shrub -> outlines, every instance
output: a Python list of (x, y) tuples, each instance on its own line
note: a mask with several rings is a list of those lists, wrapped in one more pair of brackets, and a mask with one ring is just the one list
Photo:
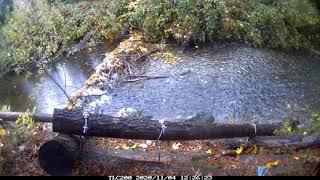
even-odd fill
[(303, 125), (300, 125), (301, 121), (297, 118), (295, 118), (289, 117), (283, 120), (284, 125), (283, 126), (283, 127), (275, 131), (274, 134), (278, 136), (297, 135), (310, 135), (319, 134), (320, 132), (320, 112), (310, 112), (308, 115), (308, 117), (309, 121)]
[[(122, 3), (125, 1), (94, 1), (94, 3), (86, 1), (81, 1), (74, 3), (67, 3), (59, 0), (48, 3), (47, 0), (37, 0), (39, 1), (34, 1), (32, 5), (27, 3), (26, 1), (15, 1), (15, 9), (8, 22), (5, 34), (10, 41), (11, 45), (8, 51), (2, 50), (2, 54), (9, 54), (5, 57), (0, 57), (0, 62), (7, 61), (13, 62), (17, 64), (16, 70), (19, 71), (23, 70), (31, 61), (37, 61), (40, 63), (44, 63), (48, 62), (49, 58), (60, 49), (63, 49), (83, 38), (86, 38), (92, 41), (96, 41), (103, 37), (107, 39), (114, 39), (118, 33), (123, 29), (118, 22), (120, 17), (121, 8), (127, 6), (123, 5), (118, 7), (117, 5)], [(116, 8), (111, 10), (109, 7)]]
[[(11, 154), (16, 152), (22, 144), (33, 139), (37, 133), (39, 129), (39, 126), (35, 124), (32, 118), (29, 114), (31, 113), (28, 109), (27, 111), (20, 116), (17, 120), (16, 123), (18, 125), (12, 126), (6, 126), (6, 128), (0, 124), (0, 175), (5, 175), (5, 172), (3, 166), (7, 160), (7, 155), (11, 153)], [(10, 106), (4, 106), (0, 109), (1, 111), (2, 112), (9, 112), (10, 110)]]
[(149, 41), (158, 41), (168, 39), (174, 39), (185, 45), (202, 43), (206, 41), (223, 40), (238, 41), (253, 46), (266, 46), (272, 48), (294, 49), (307, 48), (320, 48), (320, 24), (319, 11), (314, 0), (258, 0), (254, 1), (248, 0), (131, 0), (102, 0), (88, 1), (66, 0), (43, 0), (33, 1), (33, 6), (23, 4), (24, 1), (13, 0), (15, 9), (11, 15), (8, 25), (4, 30), (7, 38), (11, 42), (11, 46), (6, 50), (0, 50), (0, 66), (3, 67), (7, 64), (16, 64), (16, 70), (21, 71), (33, 60), (43, 63), (49, 62), (51, 56), (61, 49), (65, 49), (82, 38), (94, 42), (104, 39), (112, 40), (118, 37), (119, 32), (126, 28), (134, 29), (143, 32), (144, 38)]
[(144, 35), (147, 40), (155, 40), (172, 37), (183, 42), (203, 42), (206, 40), (213, 40), (217, 39), (226, 40), (234, 40), (243, 42), (249, 45), (257, 46), (264, 45), (274, 48), (292, 48), (297, 49), (319, 43), (319, 15), (315, 5), (311, 1), (301, 0), (279, 1), (265, 0), (251, 1), (247, 0), (243, 1), (237, 0), (203, 0), (199, 1), (193, 0), (182, 0), (178, 1), (168, 0), (158, 0), (154, 1), (146, 0), (140, 0), (135, 6), (134, 10), (130, 12), (132, 25), (144, 32)]

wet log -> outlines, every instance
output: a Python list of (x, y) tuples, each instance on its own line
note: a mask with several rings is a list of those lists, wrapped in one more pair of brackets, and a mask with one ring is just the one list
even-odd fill
[(256, 137), (252, 139), (252, 143), (253, 141), (257, 146), (261, 146), (271, 148), (284, 148), (294, 150), (298, 150), (310, 148), (319, 148), (320, 146), (320, 134), (315, 134), (317, 135), (305, 136), (296, 135), (288, 136), (283, 136), (263, 137)]
[[(18, 112), (0, 112), (0, 119), (3, 119), (5, 121), (15, 121), (21, 116), (25, 114), (26, 113)], [(52, 114), (31, 114), (31, 113), (27, 115), (33, 116), (32, 117), (34, 121), (35, 122), (39, 122), (50, 123), (52, 120)]]
[[(55, 109), (53, 117), (53, 131), (61, 133), (70, 134), (92, 136), (118, 138), (130, 139), (155, 140), (159, 137), (161, 130), (161, 124), (157, 121), (149, 119), (139, 119), (119, 117), (114, 117), (106, 115), (90, 114), (87, 124), (88, 128), (86, 134), (83, 134), (83, 129), (85, 122), (81, 111), (75, 111)], [(282, 126), (280, 124), (258, 124), (255, 129), (254, 124), (226, 124), (212, 123), (208, 124), (206, 123), (178, 122), (173, 121), (164, 123), (166, 127), (164, 133), (159, 140), (192, 140), (215, 139), (223, 138), (246, 137), (272, 135), (275, 130)]]
[(74, 136), (70, 135), (59, 134), (59, 135), (54, 138), (53, 139), (46, 142), (42, 145), (41, 146), (38, 153), (39, 153), (39, 163), (42, 169), (49, 174), (55, 176), (60, 176), (71, 175), (72, 169), (75, 162), (79, 157), (80, 155), (80, 142), (78, 138)]
[[(286, 136), (263, 136), (251, 138), (250, 139), (246, 138), (241, 138), (223, 139), (218, 142), (223, 143), (227, 145), (231, 148), (236, 148), (240, 146), (245, 146), (243, 147), (249, 146), (254, 143), (256, 145), (260, 147), (275, 148), (284, 148), (292, 150), (297, 150), (311, 148), (319, 148), (320, 146), (320, 133), (315, 135), (307, 136), (296, 135)], [(213, 143), (214, 142), (210, 142), (207, 144), (212, 145)]]

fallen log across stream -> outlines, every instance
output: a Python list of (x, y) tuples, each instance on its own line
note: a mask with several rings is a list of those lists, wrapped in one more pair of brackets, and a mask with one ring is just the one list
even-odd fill
[[(33, 115), (34, 121), (37, 122), (51, 122), (53, 125), (53, 131), (59, 133), (67, 134), (91, 136), (115, 138), (148, 140), (157, 140), (160, 134), (162, 125), (157, 121), (145, 118), (136, 119), (132, 118), (119, 117), (97, 114), (90, 114), (87, 120), (87, 131), (84, 135), (83, 130), (85, 123), (82, 111), (76, 110), (69, 110), (55, 109), (53, 115)], [(265, 136), (272, 135), (275, 130), (282, 127), (282, 123), (266, 124), (258, 124), (256, 125), (247, 123), (245, 124), (232, 124), (210, 123), (200, 123), (184, 121), (176, 121), (167, 121), (162, 124), (165, 126), (163, 135), (160, 138), (160, 140), (195, 140), (212, 139), (227, 138), (244, 137)], [(21, 113), (10, 112), (12, 113), (0, 113), (0, 118), (4, 120), (14, 121)]]
[[(85, 134), (83, 132), (84, 122), (84, 118), (81, 111), (75, 111), (56, 109), (55, 108), (52, 122), (53, 124), (53, 131), (66, 134), (84, 135), (89, 136), (107, 137), (129, 139), (152, 140), (158, 140), (161, 130), (161, 124), (157, 121), (149, 119), (139, 119), (119, 117), (97, 114), (90, 114), (87, 123), (88, 128)], [(160, 140), (191, 140), (214, 139), (222, 138), (245, 137), (272, 135), (275, 130), (281, 127), (282, 123), (272, 124), (259, 124), (255, 125), (251, 124), (227, 124), (211, 123), (209, 124), (205, 123), (181, 122), (170, 121), (162, 123), (165, 125), (164, 133), (160, 138)]]

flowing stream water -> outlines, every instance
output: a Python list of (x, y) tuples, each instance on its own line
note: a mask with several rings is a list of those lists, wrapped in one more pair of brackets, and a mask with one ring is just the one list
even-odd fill
[[(287, 117), (294, 116), (302, 120), (307, 119), (307, 113), (311, 111), (320, 111), (320, 62), (319, 57), (297, 54), (291, 55), (277, 51), (262, 49), (256, 49), (233, 43), (230, 44), (214, 44), (195, 50), (189, 50), (183, 53), (175, 49), (170, 50), (180, 59), (174, 63), (168, 63), (164, 61), (153, 59), (145, 64), (139, 74), (151, 76), (168, 76), (168, 78), (146, 80), (114, 87), (108, 96), (109, 101), (101, 106), (104, 114), (115, 115), (122, 107), (132, 107), (141, 111), (143, 116), (151, 116), (155, 119), (182, 119), (191, 117), (202, 112), (210, 113), (218, 122), (230, 120), (261, 121), (265, 122), (272, 121), (280, 121)], [(54, 82), (47, 75), (27, 80), (12, 73), (0, 79), (0, 105), (10, 105), (12, 111), (23, 111), (37, 107), (37, 111), (43, 113), (52, 113), (53, 108), (65, 106), (67, 98)], [(104, 44), (92, 51), (85, 49), (68, 58), (63, 56), (57, 59), (58, 63), (50, 71), (51, 75), (64, 87), (69, 95), (73, 95), (83, 84), (96, 67), (104, 58), (103, 54), (111, 50), (110, 46)]]
[(140, 74), (150, 76), (168, 76), (168, 78), (154, 79), (130, 83), (115, 87), (109, 95), (108, 102), (102, 105), (102, 110), (105, 114), (114, 115), (123, 107), (131, 107), (141, 111), (143, 116), (151, 116), (155, 119), (171, 120), (176, 119), (187, 119), (203, 113), (212, 115), (217, 122), (234, 121), (241, 121), (268, 122), (281, 121), (288, 117), (306, 120), (310, 111), (320, 111), (320, 58), (299, 54), (291, 55), (277, 51), (262, 49), (256, 49), (237, 44), (232, 42), (231, 44), (214, 44), (201, 49), (187, 51), (182, 53), (174, 49), (170, 49), (171, 53), (180, 59), (173, 63), (154, 59), (146, 64)]

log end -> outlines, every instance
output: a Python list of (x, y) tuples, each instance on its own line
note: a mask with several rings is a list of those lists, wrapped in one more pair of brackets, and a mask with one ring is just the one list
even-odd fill
[(39, 163), (43, 170), (49, 174), (54, 176), (69, 175), (71, 174), (72, 170), (75, 160), (75, 156), (71, 150), (62, 143), (60, 141), (54, 140), (50, 140), (41, 146), (39, 150)]

